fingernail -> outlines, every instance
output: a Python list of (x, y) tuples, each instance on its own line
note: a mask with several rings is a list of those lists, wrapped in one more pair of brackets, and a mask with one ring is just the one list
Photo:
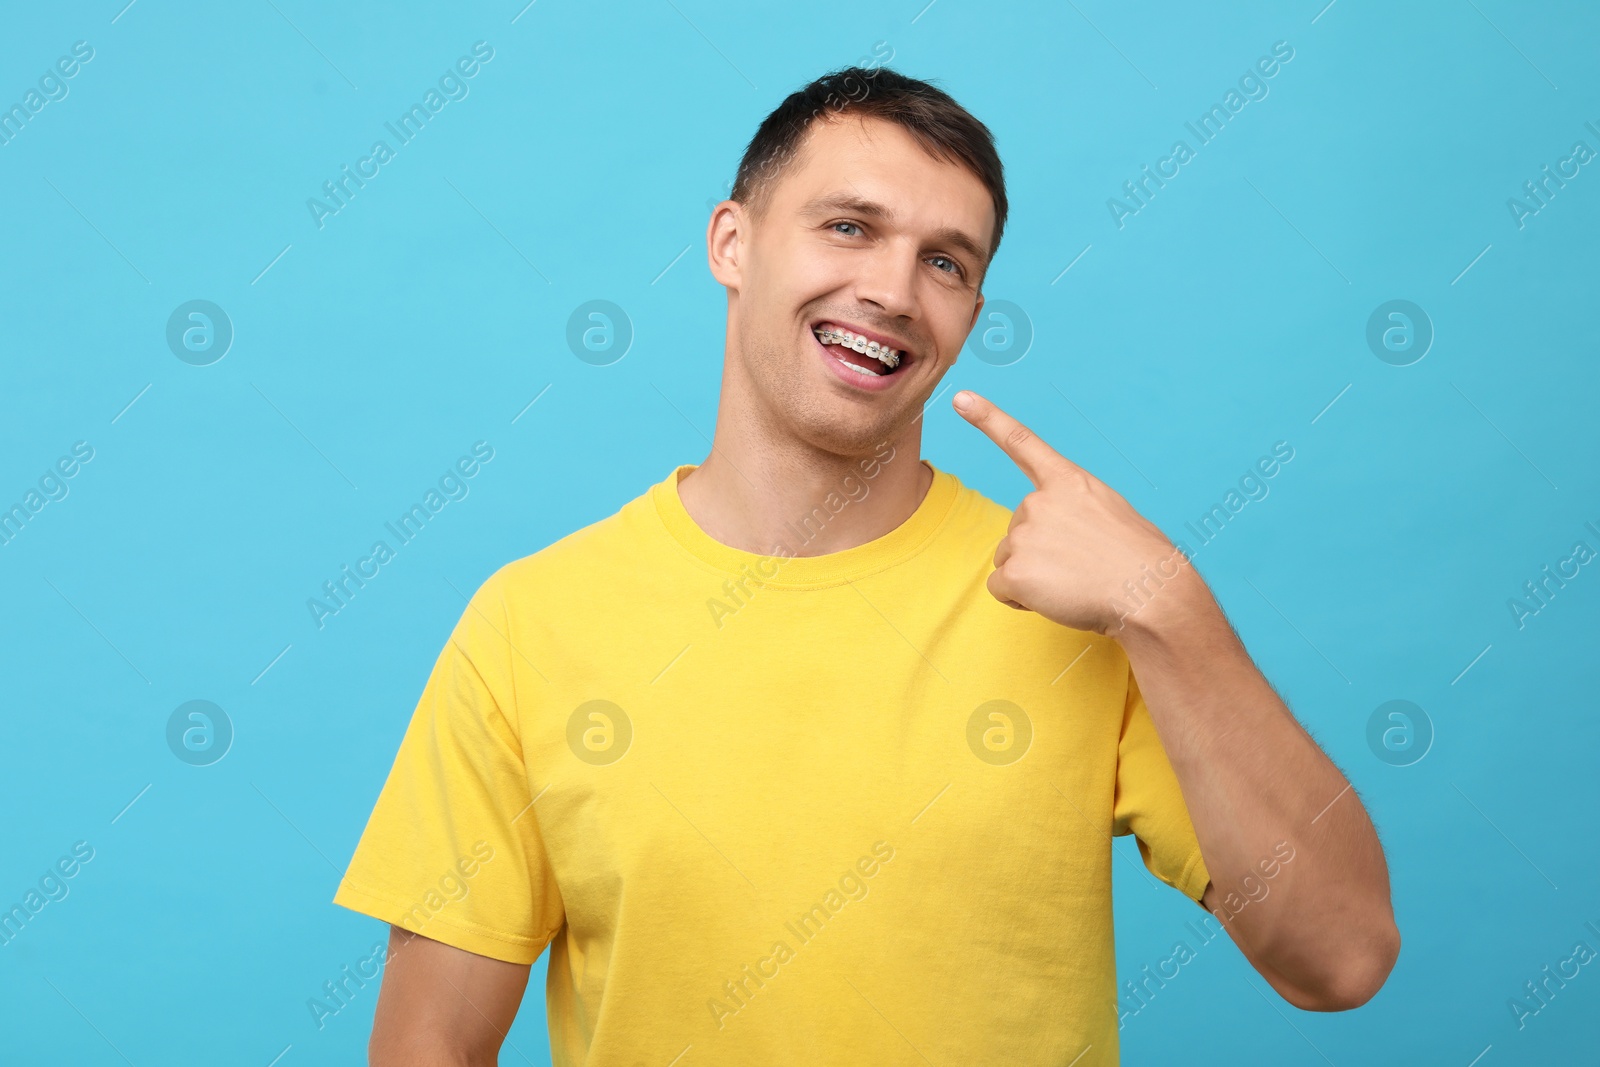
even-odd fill
[(953, 399), (953, 403), (956, 409), (964, 411), (970, 407), (972, 403), (974, 395), (969, 391), (962, 390), (956, 393)]

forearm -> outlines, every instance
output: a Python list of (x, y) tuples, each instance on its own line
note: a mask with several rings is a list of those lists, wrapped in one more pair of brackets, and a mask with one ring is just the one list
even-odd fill
[[(1228, 929), (1254, 966), (1290, 1001), (1305, 1007), (1350, 1008), (1370, 997), (1386, 977), (1398, 951), (1381, 848), (1358, 798), (1261, 677), (1197, 572), (1185, 564), (1168, 580), (1165, 560), (1174, 554), (1170, 540), (1105, 483), (1054, 450), (990, 402), (964, 390), (956, 395), (957, 409), (1011, 457), (1035, 487), (1018, 505), (996, 549), (987, 589), (1001, 603), (1038, 613), (1063, 626), (1112, 635), (1122, 643), (1184, 797), (1213, 886), (1225, 893), (1251, 875), (1281, 840), (1294, 845), (1297, 859), (1278, 873), (1272, 905), (1241, 910)], [(1153, 569), (1161, 580), (1153, 597), (1130, 613), (1118, 610), (1137, 579), (1143, 588)]]
[(497, 1054), (475, 1058), (457, 1047), (454, 1042), (436, 1035), (431, 1038), (405, 1034), (381, 1035), (375, 1032), (368, 1048), (368, 1067), (493, 1067), (498, 1061)]
[[(1391, 969), (1399, 947), (1389, 897), (1388, 871), (1374, 828), (1349, 783), (1296, 721), (1255, 666), (1200, 577), (1187, 566), (1123, 630), (1113, 632), (1123, 646), (1181, 788), (1213, 886), (1206, 905), (1219, 911), (1240, 949), (1285, 998), (1303, 1008), (1351, 1008), (1371, 997)], [(1270, 882), (1263, 882), (1261, 865), (1282, 841), (1294, 848), (1294, 861), (1278, 866)], [(1249, 890), (1265, 884), (1271, 903)]]

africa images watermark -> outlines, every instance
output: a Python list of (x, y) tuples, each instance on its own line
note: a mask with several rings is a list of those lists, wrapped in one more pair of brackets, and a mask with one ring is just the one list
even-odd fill
[[(1596, 551), (1585, 540), (1575, 541), (1568, 556), (1557, 560), (1553, 570), (1550, 564), (1543, 565), (1540, 576), (1535, 580), (1529, 580), (1524, 583), (1524, 596), (1508, 598), (1507, 606), (1518, 629), (1525, 629), (1528, 619), (1537, 615), (1552, 602), (1558, 592), (1581, 573), (1581, 567), (1596, 558)], [(1600, 538), (1600, 529), (1592, 521), (1584, 523), (1588, 530)]]
[[(1569, 955), (1559, 960), (1553, 971), (1550, 964), (1544, 964), (1541, 969), (1542, 977), (1536, 982), (1530, 979), (1524, 983), (1525, 996), (1508, 998), (1507, 1004), (1519, 1031), (1526, 1028), (1527, 1020), (1540, 1014), (1569, 982), (1580, 976), (1581, 969), (1596, 958), (1597, 952), (1587, 941), (1579, 940), (1574, 945)], [(1584, 926), (1600, 940), (1600, 928), (1591, 921), (1585, 921)]]
[[(1229, 488), (1220, 503), (1215, 504), (1195, 522), (1186, 522), (1185, 527), (1198, 538), (1198, 547), (1204, 547), (1216, 539), (1229, 522), (1250, 503), (1266, 499), (1270, 492), (1269, 482), (1294, 458), (1294, 449), (1287, 441), (1277, 441), (1270, 455), (1263, 455), (1238, 479), (1238, 489)], [(1122, 585), (1127, 599), (1118, 603), (1117, 630), (1123, 629), (1129, 619), (1149, 605), (1166, 582), (1178, 577), (1183, 566), (1190, 564), (1197, 550), (1191, 550), (1185, 542), (1177, 540), (1171, 553), (1157, 563), (1153, 571), (1149, 564), (1141, 565), (1142, 576), (1125, 580)]]
[[(830, 887), (819, 899), (784, 923), (784, 928), (802, 948), (820, 935), (829, 923), (850, 903), (865, 900), (870, 888), (867, 881), (875, 877), (895, 856), (895, 848), (885, 840), (873, 842), (870, 855), (862, 856), (836, 880), (837, 888)], [(708, 998), (707, 1006), (719, 1031), (725, 1027), (726, 1020), (747, 1008), (753, 998), (781, 973), (781, 967), (796, 958), (797, 950), (781, 939), (773, 939), (767, 954), (740, 968), (736, 978), (724, 981), (720, 995)]]
[(725, 625), (725, 620), (741, 611), (754, 597), (753, 583), (757, 591), (780, 574), (785, 560), (799, 558), (799, 548), (815, 540), (825, 526), (835, 518), (852, 502), (859, 503), (871, 492), (867, 481), (873, 480), (896, 455), (892, 443), (879, 443), (873, 456), (859, 460), (857, 464), (861, 477), (852, 472), (843, 476), (837, 489), (831, 489), (821, 502), (793, 520), (784, 523), (784, 533), (791, 539), (777, 543), (770, 554), (757, 558), (754, 563), (740, 565), (741, 578), (723, 581), (722, 596), (709, 597), (706, 604), (713, 626), (719, 630)]
[[(1526, 228), (1526, 219), (1535, 216), (1553, 200), (1560, 190), (1565, 189), (1568, 180), (1575, 178), (1581, 173), (1581, 168), (1596, 157), (1596, 150), (1582, 140), (1577, 140), (1570, 148), (1567, 155), (1557, 160), (1554, 173), (1548, 163), (1542, 166), (1542, 176), (1535, 180), (1525, 181), (1523, 187), (1525, 198), (1511, 197), (1507, 199), (1506, 206), (1519, 231)], [(1592, 121), (1586, 121), (1584, 127), (1600, 141), (1600, 128)]]
[(464, 500), (470, 492), (469, 480), (494, 458), (494, 449), (487, 441), (474, 442), (471, 456), (462, 456), (437, 481), (437, 488), (429, 487), (420, 503), (415, 503), (392, 522), (385, 522), (385, 527), (395, 539), (396, 547), (391, 547), (385, 539), (374, 542), (367, 555), (358, 559), (353, 570), (349, 564), (343, 564), (338, 578), (323, 582), (322, 596), (307, 598), (306, 606), (318, 630), (324, 629), (326, 619), (341, 612), (367, 583), (381, 574), (381, 568), (396, 557), (398, 548), (411, 543), (433, 517), (442, 511), (449, 502)]
[[(494, 846), (481, 839), (473, 844), (470, 854), (462, 856), (437, 879), (438, 889), (431, 887), (400, 919), (398, 925), (413, 934), (420, 933), (427, 923), (453, 904), (464, 900), (470, 894), (471, 880), (496, 856)], [(335, 1016), (352, 1002), (368, 982), (378, 978), (387, 964), (404, 946), (391, 954), (384, 942), (376, 942), (366, 956), (359, 958), (354, 966), (343, 964), (338, 977), (324, 982), (322, 992), (307, 999), (306, 1005), (319, 1031), (325, 1027), (327, 1019)]]
[(1125, 220), (1143, 210), (1166, 183), (1181, 174), (1181, 168), (1196, 157), (1198, 147), (1208, 144), (1220, 134), (1232, 118), (1243, 110), (1248, 102), (1265, 100), (1270, 91), (1268, 81), (1294, 58), (1294, 49), (1285, 40), (1273, 43), (1271, 56), (1263, 55), (1237, 80), (1238, 89), (1229, 88), (1220, 104), (1214, 104), (1193, 121), (1185, 122), (1185, 126), (1195, 138), (1197, 147), (1191, 148), (1186, 140), (1176, 140), (1167, 155), (1156, 162), (1153, 173), (1150, 164), (1142, 165), (1142, 177), (1124, 182), (1122, 189), (1127, 199), (1108, 198), (1106, 204), (1111, 220), (1119, 230), (1125, 228)]
[(23, 95), (21, 101), (5, 108), (0, 104), (0, 146), (9, 145), (35, 116), (42, 112), (48, 104), (66, 99), (70, 91), (69, 80), (76, 76), (94, 57), (95, 51), (87, 41), (79, 40), (72, 45), (71, 55), (60, 55), (52, 69), (47, 69), (37, 80), (37, 89), (30, 87)]
[[(1184, 925), (1194, 936), (1200, 949), (1209, 944), (1250, 904), (1263, 902), (1271, 892), (1269, 882), (1297, 855), (1294, 847), (1288, 841), (1279, 841), (1273, 848), (1271, 855), (1258, 862), (1255, 868), (1241, 879), (1239, 887), (1222, 896), (1212, 914), (1213, 918), (1200, 920), (1198, 925), (1187, 920)], [(1153, 966), (1146, 964), (1139, 971), (1143, 977), (1136, 982), (1130, 979), (1122, 983), (1127, 999), (1125, 1008), (1119, 1007), (1119, 1032), (1128, 1020), (1140, 1014), (1159, 991), (1180, 974), (1182, 968), (1198, 957), (1198, 951), (1180, 938), (1174, 944), (1170, 953)]]
[(307, 198), (306, 205), (317, 228), (324, 229), (326, 218), (339, 214), (366, 184), (381, 173), (381, 168), (396, 157), (398, 148), (409, 144), (425, 127), (432, 117), (440, 113), (449, 102), (464, 100), (470, 92), (469, 82), (495, 55), (494, 49), (484, 41), (474, 42), (471, 55), (463, 55), (437, 79), (437, 88), (429, 86), (420, 103), (414, 103), (393, 122), (385, 122), (385, 126), (397, 143), (394, 148), (383, 138), (373, 142), (367, 155), (357, 160), (353, 171), (349, 164), (342, 164), (338, 178), (324, 182), (322, 189), (327, 201), (314, 197)]
[(69, 480), (76, 476), (82, 468), (94, 458), (95, 450), (87, 441), (79, 440), (73, 444), (70, 455), (62, 455), (37, 479), (37, 488), (29, 487), (18, 502), (6, 509), (0, 504), (0, 546), (9, 545), (22, 531), (28, 523), (50, 503), (66, 499), (70, 492)]
[(71, 891), (69, 883), (95, 855), (95, 850), (87, 841), (81, 840), (74, 843), (70, 855), (64, 854), (51, 867), (47, 867), (37, 881), (37, 888), (30, 886), (20, 902), (12, 904), (8, 910), (0, 911), (0, 946), (8, 946), (49, 903), (63, 901)]

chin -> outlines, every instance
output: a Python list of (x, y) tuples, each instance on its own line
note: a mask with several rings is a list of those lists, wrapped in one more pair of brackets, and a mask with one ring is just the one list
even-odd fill
[(874, 412), (870, 417), (833, 397), (824, 397), (803, 417), (790, 421), (796, 436), (815, 448), (835, 455), (852, 458), (873, 454), (885, 442), (896, 438), (905, 430), (906, 422), (885, 418), (883, 412)]

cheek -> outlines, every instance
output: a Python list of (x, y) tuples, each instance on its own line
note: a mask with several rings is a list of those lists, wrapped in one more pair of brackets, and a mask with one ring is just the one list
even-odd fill
[(761, 282), (775, 294), (804, 302), (832, 296), (841, 300), (848, 287), (850, 262), (845, 250), (795, 227), (777, 235), (763, 235), (751, 243), (751, 263), (759, 268)]
[(930, 325), (930, 335), (935, 344), (937, 360), (942, 365), (952, 364), (959, 358), (968, 342), (980, 343), (982, 331), (992, 324), (982, 310), (974, 318), (972, 301), (965, 299), (955, 301), (946, 296), (951, 306), (945, 307), (937, 304), (938, 310)]

